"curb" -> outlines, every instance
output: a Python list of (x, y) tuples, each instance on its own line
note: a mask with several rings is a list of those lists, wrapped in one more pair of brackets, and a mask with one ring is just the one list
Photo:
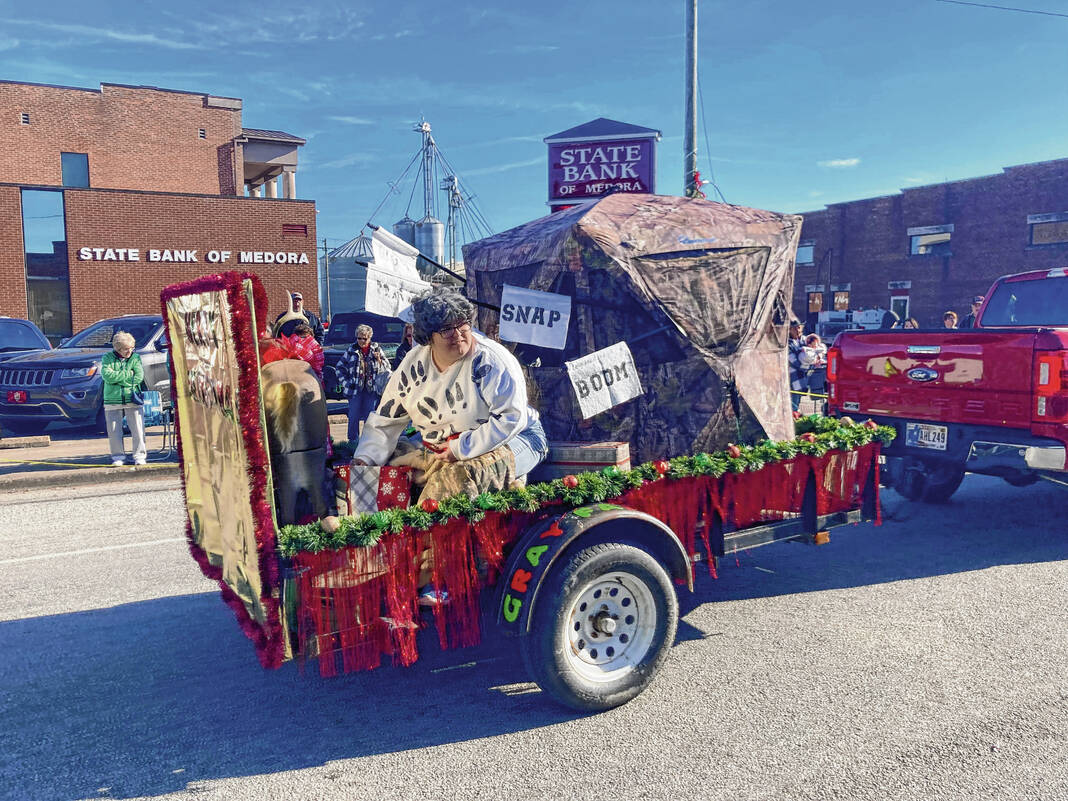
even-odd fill
[(28, 447), (45, 447), (49, 446), (51, 441), (49, 435), (38, 435), (40, 436), (17, 437), (0, 437), (0, 449), (16, 449)]
[(108, 484), (121, 481), (125, 482), (179, 478), (179, 468), (177, 463), (162, 463), (141, 467), (130, 466), (119, 468), (107, 466), (53, 470), (31, 471), (14, 474), (0, 475), (0, 492), (10, 489), (33, 489), (63, 486), (82, 486), (98, 484)]

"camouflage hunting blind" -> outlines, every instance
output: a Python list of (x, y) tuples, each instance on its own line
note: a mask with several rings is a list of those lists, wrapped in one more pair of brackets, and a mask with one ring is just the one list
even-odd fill
[[(528, 373), (531, 402), (539, 410), (550, 439), (590, 441), (627, 440), (638, 462), (718, 449), (730, 442), (791, 439), (793, 430), (787, 373), (787, 344), (795, 253), (801, 230), (801, 217), (695, 199), (650, 195), (616, 194), (542, 218), (463, 247), (469, 298), (499, 307), (504, 284), (571, 296), (572, 310), (566, 345), (562, 351), (521, 344), (513, 347)], [(583, 421), (563, 363), (623, 341), (633, 354), (645, 395)], [(477, 325), (491, 334), (498, 329), (498, 312), (479, 306)]]

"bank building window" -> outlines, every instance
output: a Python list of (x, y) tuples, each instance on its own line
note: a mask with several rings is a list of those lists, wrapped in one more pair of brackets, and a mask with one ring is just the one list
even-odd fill
[(31, 122), (31, 115), (27, 112), (21, 112), (20, 118), (21, 124), (25, 125), (29, 125)]
[(198, 129), (198, 138), (201, 139), (206, 139), (206, 129), (202, 128)]
[(86, 188), (90, 187), (88, 155), (84, 153), (61, 153), (62, 183), (64, 187)]
[(930, 255), (947, 256), (951, 255), (950, 241), (954, 226), (951, 224), (943, 225), (909, 228), (907, 232), (910, 239), (910, 255)]

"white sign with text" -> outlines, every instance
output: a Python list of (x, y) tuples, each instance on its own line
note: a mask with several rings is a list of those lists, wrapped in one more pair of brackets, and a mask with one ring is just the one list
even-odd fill
[(643, 394), (642, 388), (632, 354), (624, 341), (565, 364), (584, 420)]
[(505, 284), (502, 290), (499, 335), (501, 340), (520, 343), (525, 343), (547, 348), (564, 349), (571, 310), (571, 297), (563, 295), (516, 287)]

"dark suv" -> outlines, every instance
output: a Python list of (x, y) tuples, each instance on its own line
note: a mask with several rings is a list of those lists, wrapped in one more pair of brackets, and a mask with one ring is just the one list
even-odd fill
[(336, 367), (349, 346), (355, 342), (356, 329), (359, 325), (368, 324), (373, 330), (373, 341), (380, 346), (387, 358), (392, 360), (401, 341), (405, 323), (399, 319), (363, 311), (357, 312), (338, 313), (333, 316), (326, 334), (324, 344), (324, 368), (323, 383), (328, 399), (344, 399), (336, 373)]
[(41, 330), (32, 321), (16, 318), (0, 317), (0, 363), (19, 355), (51, 349), (51, 345)]
[(112, 348), (111, 342), (115, 332), (126, 331), (133, 336), (143, 364), (147, 389), (160, 391), (165, 402), (169, 399), (170, 379), (167, 357), (168, 344), (160, 315), (128, 315), (96, 322), (54, 349), (17, 355), (0, 363), (0, 429), (16, 433), (40, 433), (50, 422), (63, 421), (81, 425), (97, 425), (103, 431), (103, 384), (100, 370), (102, 356)]

